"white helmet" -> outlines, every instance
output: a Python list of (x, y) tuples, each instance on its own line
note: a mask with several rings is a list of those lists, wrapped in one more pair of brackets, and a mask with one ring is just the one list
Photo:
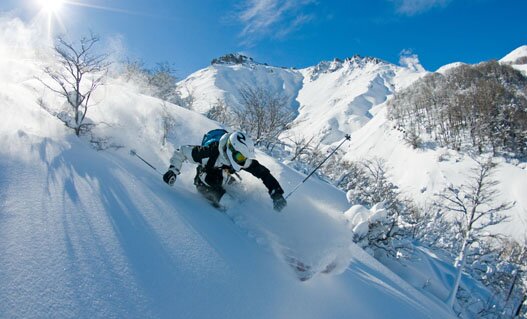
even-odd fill
[(255, 157), (254, 148), (254, 143), (251, 138), (244, 133), (237, 131), (231, 133), (227, 140), (226, 145), (225, 151), (230, 162), (233, 168), (238, 171), (242, 168), (247, 168), (251, 163), (250, 159)]

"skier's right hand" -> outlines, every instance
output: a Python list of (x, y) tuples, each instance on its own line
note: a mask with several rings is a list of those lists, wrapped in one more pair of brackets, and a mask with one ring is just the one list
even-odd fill
[(179, 173), (179, 172), (175, 167), (171, 165), (169, 168), (169, 170), (163, 175), (163, 179), (168, 185), (173, 186), (177, 178), (177, 176)]
[(273, 206), (274, 210), (279, 212), (287, 205), (287, 201), (284, 198), (282, 194), (278, 193), (273, 193), (271, 196), (271, 197), (273, 201)]

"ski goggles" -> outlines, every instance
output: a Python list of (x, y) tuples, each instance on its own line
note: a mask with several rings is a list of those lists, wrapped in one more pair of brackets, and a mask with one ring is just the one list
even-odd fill
[(230, 141), (228, 141), (227, 144), (227, 146), (235, 162), (241, 166), (245, 165), (245, 163), (247, 159), (242, 153), (234, 149), (234, 148)]

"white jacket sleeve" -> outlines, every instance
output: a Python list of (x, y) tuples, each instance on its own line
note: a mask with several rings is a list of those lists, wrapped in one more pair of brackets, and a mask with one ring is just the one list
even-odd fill
[(183, 162), (198, 163), (193, 160), (192, 155), (192, 149), (195, 147), (191, 145), (186, 145), (184, 146), (179, 147), (181, 148), (175, 150), (170, 160), (170, 165), (173, 166), (172, 170), (177, 170), (177, 174), (179, 174), (182, 166)]

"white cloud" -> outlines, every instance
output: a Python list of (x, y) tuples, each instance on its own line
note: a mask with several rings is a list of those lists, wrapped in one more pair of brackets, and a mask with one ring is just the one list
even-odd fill
[(388, 0), (395, 3), (396, 9), (399, 14), (407, 15), (410, 16), (418, 14), (429, 10), (435, 7), (444, 7), (448, 5), (452, 0)]
[(405, 49), (400, 52), (399, 59), (399, 63), (400, 65), (419, 72), (424, 72), (425, 70), (423, 66), (421, 64), (419, 58), (417, 54), (413, 53), (413, 51), (409, 49)]
[(236, 14), (236, 19), (244, 25), (241, 35), (245, 42), (252, 42), (258, 39), (269, 36), (275, 38), (282, 38), (299, 29), (300, 27), (313, 20), (314, 16), (301, 12), (309, 5), (316, 2), (313, 0), (245, 0)]

